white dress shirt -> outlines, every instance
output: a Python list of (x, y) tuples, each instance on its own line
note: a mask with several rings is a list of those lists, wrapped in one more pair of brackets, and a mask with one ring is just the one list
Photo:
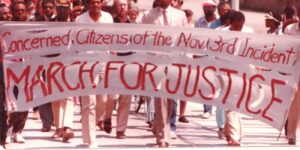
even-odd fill
[[(185, 13), (182, 11), (177, 9), (170, 6), (165, 9), (167, 17), (168, 23), (171, 26), (185, 26), (187, 27), (188, 25)], [(163, 10), (162, 8), (158, 7), (156, 7), (144, 13), (144, 14), (141, 21), (142, 24), (149, 24), (164, 25)]]
[(89, 12), (89, 11), (86, 12), (76, 18), (75, 22), (84, 23), (113, 23), (113, 19), (112, 17), (109, 13), (102, 11), (101, 12), (100, 10), (101, 14), (100, 18), (96, 21), (95, 21), (90, 17)]

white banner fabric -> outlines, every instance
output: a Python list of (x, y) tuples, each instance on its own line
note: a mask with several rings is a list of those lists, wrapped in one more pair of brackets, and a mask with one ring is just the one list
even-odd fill
[(150, 25), (122, 24), (96, 24), (60, 23), (19, 23), (12, 22), (1, 24), (0, 33), (0, 39), (3, 58), (8, 109), (12, 111), (23, 111), (38, 105), (72, 96), (79, 96), (93, 94), (124, 94), (141, 95), (171, 98), (208, 104), (240, 112), (254, 117), (280, 130), (283, 126), (299, 80), (299, 59), (300, 47), (299, 38), (284, 36), (273, 36), (262, 34), (248, 34), (237, 32), (171, 27), (166, 27)]

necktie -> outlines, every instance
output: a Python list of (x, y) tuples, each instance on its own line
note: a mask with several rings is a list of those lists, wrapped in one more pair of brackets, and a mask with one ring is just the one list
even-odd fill
[(166, 14), (166, 10), (163, 10), (163, 15), (164, 25), (168, 25), (168, 19)]

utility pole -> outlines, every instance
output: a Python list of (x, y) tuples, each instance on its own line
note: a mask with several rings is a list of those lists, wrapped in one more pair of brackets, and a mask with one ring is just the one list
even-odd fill
[(231, 3), (233, 9), (237, 11), (239, 11), (239, 0), (233, 0), (231, 1), (232, 5)]

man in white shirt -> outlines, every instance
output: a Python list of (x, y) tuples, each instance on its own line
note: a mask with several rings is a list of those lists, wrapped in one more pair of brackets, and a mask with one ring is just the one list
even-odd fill
[[(91, 95), (87, 96), (82, 96), (82, 131), (83, 143), (85, 144), (90, 148), (96, 148), (96, 133), (95, 135), (96, 129), (96, 123), (95, 119), (96, 119), (95, 111), (96, 105), (96, 101), (98, 101), (102, 98), (107, 99), (106, 95)], [(102, 5), (104, 0), (88, 0), (88, 11), (84, 13), (76, 18), (75, 22), (82, 23), (113, 23), (113, 19), (112, 16), (108, 13), (101, 10)]]
[[(298, 84), (298, 89), (292, 102), (288, 116), (287, 131), (288, 144), (291, 145), (296, 145), (297, 143), (297, 130), (299, 130), (300, 124), (300, 114), (299, 116), (300, 110), (300, 81)], [(297, 21), (299, 22), (288, 25), (285, 29), (284, 34), (294, 36), (300, 37), (300, 21)], [(297, 14), (299, 19), (300, 20), (300, 7)]]
[[(126, 137), (125, 132), (127, 127), (129, 115), (131, 100), (132, 96), (131, 95), (127, 95), (121, 94), (118, 99), (117, 115), (116, 120), (117, 118), (116, 125), (116, 138), (121, 139), (125, 139)], [(107, 101), (102, 101), (105, 99), (102, 99), (101, 104), (102, 105), (97, 105), (96, 115), (99, 120), (98, 123), (99, 128), (101, 129), (103, 125), (103, 130), (108, 133), (112, 132), (111, 131), (111, 120), (114, 107), (116, 102), (114, 97), (118, 97), (118, 95), (109, 95)], [(114, 0), (113, 5), (113, 9), (115, 13), (116, 16), (114, 18), (114, 23), (129, 23), (129, 20), (127, 16), (128, 8), (128, 0)], [(130, 55), (134, 52), (118, 52), (117, 55), (120, 56), (125, 56)]]
[[(144, 13), (141, 23), (148, 24), (162, 25), (177, 26), (188, 26), (186, 17), (184, 12), (170, 6), (171, 0), (156, 0), (158, 6)], [(156, 136), (157, 144), (161, 147), (168, 147), (170, 140), (170, 119), (172, 110), (173, 100), (168, 98), (162, 98), (156, 97), (155, 100), (155, 115), (153, 132), (154, 132)]]
[[(230, 110), (226, 110), (226, 123), (224, 129), (224, 134), (226, 138), (226, 140), (229, 146), (240, 146), (240, 142), (243, 136), (242, 127), (242, 121), (239, 113)], [(230, 18), (229, 16), (230, 23), (231, 24), (227, 27), (221, 29), (221, 30), (228, 31), (236, 31), (250, 33), (254, 33), (254, 30), (244, 25), (245, 21), (245, 17), (243, 13), (239, 11), (231, 11)]]

